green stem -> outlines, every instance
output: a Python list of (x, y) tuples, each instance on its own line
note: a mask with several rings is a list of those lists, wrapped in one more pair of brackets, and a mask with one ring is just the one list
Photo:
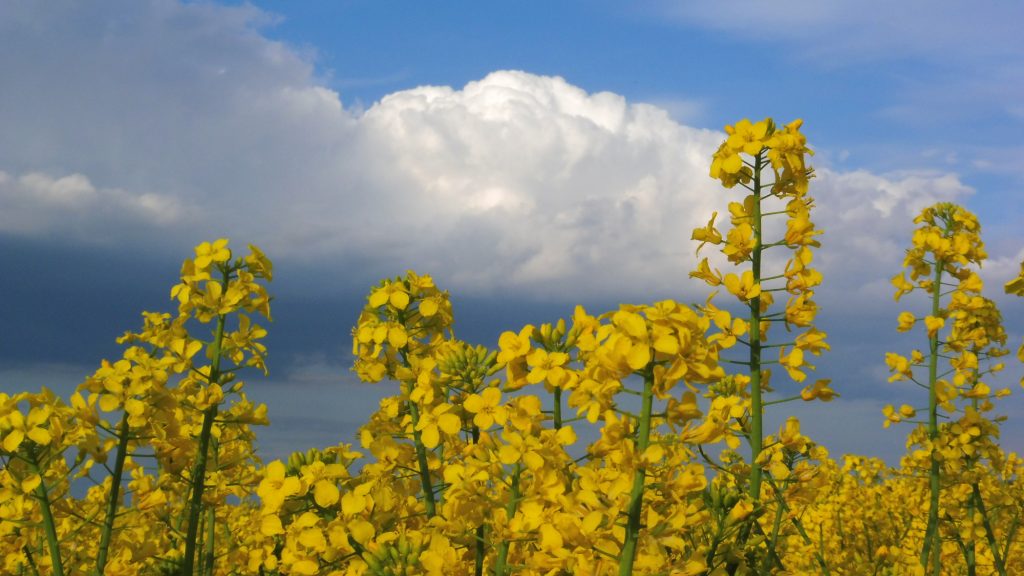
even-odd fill
[(645, 477), (645, 466), (642, 462), (642, 458), (649, 444), (653, 398), (653, 369), (649, 366), (645, 369), (644, 378), (644, 387), (642, 395), (642, 408), (637, 435), (637, 442), (634, 457), (637, 461), (630, 498), (624, 541), (620, 557), (619, 576), (631, 576), (633, 572), (632, 568), (635, 558), (640, 528)]
[[(414, 384), (410, 382), (403, 382), (402, 386), (406, 404), (410, 414), (413, 435), (414, 447), (417, 459), (418, 474), (420, 479), (421, 489), (424, 494), (424, 500), (427, 517), (432, 519), (436, 514), (437, 503), (431, 478), (426, 448), (422, 441), (421, 431), (417, 430), (420, 419), (419, 406), (410, 398), (414, 389)], [(411, 368), (408, 358), (408, 349), (404, 347), (399, 351), (404, 367)], [(405, 324), (405, 319), (401, 313), (398, 318), (399, 322)]]
[(43, 519), (43, 526), (46, 537), (54, 576), (64, 576), (64, 572), (56, 529), (44, 476), (40, 469), (34, 446), (30, 446), (27, 451), (30, 471), (40, 477), (40, 483), (34, 490), (36, 499), (40, 502), (40, 508)]
[[(207, 534), (203, 573), (209, 576), (214, 574), (216, 518), (215, 507), (211, 505), (207, 507), (207, 513), (206, 526)], [(218, 458), (219, 444), (216, 438), (211, 439), (212, 447), (211, 456), (213, 460), (213, 469), (216, 471), (218, 467)]]
[[(776, 506), (776, 513), (774, 518), (772, 531), (768, 545), (769, 545), (769, 550), (773, 551), (777, 550), (778, 537), (780, 533), (784, 510), (783, 506)], [(768, 569), (771, 564), (772, 557), (770, 554), (765, 556), (764, 563), (764, 572), (768, 574)]]
[(999, 551), (994, 532), (985, 507), (979, 485), (976, 482), (972, 484), (973, 494), (973, 499), (982, 517), (983, 524), (988, 542), (993, 555), (994, 564), (1000, 576), (1006, 576), (1007, 573), (1004, 559)]
[(1015, 539), (1016, 532), (1019, 525), (1020, 516), (1018, 512), (1014, 517), (1008, 530), (1007, 529), (1006, 540), (1002, 555), (1003, 558), (1009, 558), (1010, 553), (1010, 549)]
[(436, 514), (436, 502), (430, 475), (426, 448), (422, 441), (422, 436), (420, 431), (416, 429), (420, 417), (418, 405), (410, 399), (407, 402), (412, 420), (414, 445), (417, 459), (421, 488), (424, 494), (424, 501), (428, 518), (433, 518)]
[[(930, 558), (940, 556), (940, 549), (938, 520), (940, 493), (940, 463), (934, 456), (935, 444), (939, 436), (938, 423), (938, 411), (937, 382), (939, 336), (937, 332), (929, 337), (929, 347), (930, 353), (928, 370), (929, 374), (929, 406), (927, 431), (929, 439), (932, 444), (932, 451), (929, 475), (930, 501), (926, 534), (920, 559), (920, 563), (927, 571)], [(944, 265), (943, 258), (936, 261), (932, 289), (932, 316), (938, 317), (940, 313), (941, 281)], [(933, 563), (933, 572), (935, 576), (940, 576), (940, 564), (936, 559)]]
[(106, 514), (101, 533), (101, 538), (97, 554), (96, 575), (103, 575), (107, 560), (109, 547), (112, 538), (114, 521), (116, 517), (119, 501), (124, 465), (128, 450), (129, 434), (128, 413), (124, 411), (119, 427), (119, 439), (107, 505)]
[[(763, 414), (764, 410), (761, 386), (761, 359), (762, 345), (760, 332), (761, 314), (761, 298), (759, 294), (750, 301), (750, 333), (749, 352), (751, 407), (751, 432), (749, 441), (751, 448), (751, 465), (749, 494), (755, 506), (760, 502), (762, 477), (762, 469), (756, 462), (763, 449)], [(751, 219), (755, 240), (755, 245), (752, 255), (752, 274), (755, 285), (761, 282), (762, 228), (761, 201), (761, 173), (764, 167), (762, 153), (755, 157), (755, 167), (753, 175), (754, 197)]]
[(32, 553), (27, 544), (23, 549), (30, 569), (33, 576), (39, 576), (39, 571), (34, 560)]
[[(815, 557), (824, 576), (829, 576), (831, 574), (823, 553), (823, 536), (819, 533), (819, 545), (814, 553)], [(805, 544), (811, 546), (813, 543), (806, 531), (806, 530), (798, 516), (793, 516), (791, 520)], [(775, 492), (778, 505), (787, 512), (791, 510), (789, 506), (781, 495), (781, 492), (770, 476), (768, 480)], [(775, 553), (774, 549), (770, 552)]]
[[(511, 496), (509, 501), (506, 505), (506, 518), (511, 521), (516, 512), (520, 495), (519, 490), (519, 486), (521, 471), (521, 465), (517, 463), (512, 477), (511, 490)], [(508, 572), (507, 559), (511, 543), (505, 539), (500, 545), (495, 568), (495, 576), (507, 576)]]
[[(482, 576), (485, 556), (486, 552), (485, 545), (485, 524), (481, 524), (475, 531), (475, 557), (474, 576)], [(479, 439), (480, 431), (478, 426), (474, 424), (471, 430), (472, 439), (474, 445), (478, 443)]]
[[(763, 449), (763, 417), (765, 405), (762, 396), (762, 368), (765, 363), (761, 359), (763, 347), (760, 328), (762, 319), (761, 310), (761, 298), (760, 294), (749, 301), (750, 323), (750, 338), (748, 344), (749, 352), (748, 361), (735, 363), (747, 366), (750, 372), (750, 422), (751, 428), (748, 438), (751, 450), (750, 471), (748, 492), (756, 509), (760, 501), (763, 472), (757, 461)], [(753, 168), (753, 180), (752, 195), (754, 200), (750, 217), (755, 240), (755, 245), (751, 255), (751, 271), (754, 283), (759, 285), (762, 279), (761, 270), (762, 252), (764, 248), (762, 244), (762, 187), (761, 174), (766, 165), (762, 152), (755, 157)], [(750, 536), (755, 517), (751, 516), (741, 529), (738, 539), (740, 547), (745, 546)], [(734, 576), (740, 567), (738, 561), (734, 559), (729, 561), (726, 571), (729, 576)]]
[(185, 555), (183, 559), (183, 576), (193, 576), (195, 568), (196, 552), (200, 520), (202, 508), (202, 497), (204, 490), (207, 459), (212, 428), (217, 412), (217, 406), (212, 406), (205, 411), (200, 437), (200, 441), (195, 468), (193, 472), (187, 529), (185, 547)]
[(485, 536), (485, 525), (479, 525), (475, 532), (475, 553), (474, 576), (482, 576), (485, 556), (485, 544), (484, 540)]
[(712, 543), (705, 556), (705, 563), (709, 571), (702, 573), (702, 576), (712, 573), (715, 567), (714, 562), (719, 546), (724, 540), (723, 528), (725, 516), (723, 515), (717, 518), (715, 534), (712, 539)]
[(553, 424), (555, 429), (557, 430), (561, 428), (563, 424), (562, 413), (562, 389), (556, 385), (554, 388), (554, 406), (553, 417), (554, 421)]
[[(203, 534), (206, 526), (207, 520), (207, 515), (201, 513), (201, 519), (197, 534), (198, 535)], [(205, 564), (202, 558), (200, 558), (197, 568), (197, 576), (207, 576), (205, 572)]]
[[(967, 569), (967, 576), (976, 576), (976, 545), (973, 527), (969, 535), (969, 539), (964, 545), (964, 549), (965, 561)], [(973, 520), (975, 509), (975, 504), (973, 495), (968, 501), (966, 517)]]
[[(218, 405), (214, 404), (203, 411), (203, 419), (196, 462), (192, 477), (191, 496), (189, 502), (189, 518), (185, 544), (185, 554), (183, 560), (183, 576), (192, 576), (195, 572), (198, 532), (202, 507), (202, 498), (205, 486), (206, 469), (213, 425), (218, 412)], [(213, 343), (210, 376), (208, 382), (209, 386), (219, 385), (220, 373), (221, 350), (225, 327), (225, 316), (219, 314)], [(230, 273), (224, 269), (222, 285), (226, 291)]]

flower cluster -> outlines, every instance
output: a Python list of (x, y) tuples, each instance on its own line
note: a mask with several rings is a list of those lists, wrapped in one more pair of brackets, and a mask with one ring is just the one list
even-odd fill
[[(190, 573), (195, 566), (200, 524), (222, 516), (226, 523), (234, 512), (227, 502), (249, 497), (258, 477), (251, 425), (267, 424), (267, 409), (248, 400), (236, 375), (247, 366), (265, 371), (264, 329), (252, 320), (252, 313), (269, 317), (269, 297), (261, 281), (272, 277), (272, 263), (254, 246), (246, 257), (233, 260), (226, 240), (200, 244), (182, 266), (181, 281), (170, 293), (178, 303), (177, 314), (146, 312), (139, 332), (126, 332), (117, 342), (126, 345), (120, 360), (102, 362), (66, 404), (45, 389), (40, 394), (3, 395), (0, 404), (3, 467), (0, 483), (18, 490), (0, 489), (0, 531), (19, 542), (7, 551), (3, 573), (44, 570), (57, 574), (73, 573), (134, 574), (176, 566)], [(72, 483), (93, 484), (82, 499), (72, 502)], [(196, 337), (198, 326), (214, 324), (210, 341)], [(249, 520), (236, 516), (239, 527)]]

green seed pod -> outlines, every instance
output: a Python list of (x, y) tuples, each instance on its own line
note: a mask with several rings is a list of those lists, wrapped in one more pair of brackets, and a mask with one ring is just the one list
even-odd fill
[(363, 559), (369, 567), (374, 574), (382, 574), (382, 566), (380, 560), (376, 558), (372, 552), (364, 555)]
[(390, 562), (390, 565), (398, 567), (402, 566), (404, 558), (399, 554), (399, 550), (393, 545), (388, 545), (387, 550)]

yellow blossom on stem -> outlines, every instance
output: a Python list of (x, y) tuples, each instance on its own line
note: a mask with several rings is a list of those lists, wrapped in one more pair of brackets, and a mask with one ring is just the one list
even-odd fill
[(698, 255), (702, 247), (708, 243), (716, 245), (720, 244), (722, 241), (721, 233), (714, 227), (714, 222), (717, 216), (718, 212), (713, 212), (711, 219), (704, 228), (695, 228), (690, 239), (700, 242), (696, 251)]
[(806, 387), (802, 390), (800, 396), (805, 401), (810, 401), (815, 399), (819, 399), (825, 402), (831, 401), (835, 397), (839, 395), (829, 387), (830, 379), (818, 379), (812, 386)]
[(501, 393), (498, 388), (490, 387), (485, 389), (479, 394), (470, 394), (464, 401), (463, 406), (469, 412), (474, 414), (473, 424), (482, 429), (488, 429), (495, 423), (503, 426), (508, 418), (508, 411), (501, 403)]
[(749, 270), (743, 272), (741, 276), (730, 273), (726, 275), (723, 282), (728, 291), (735, 296), (741, 301), (745, 302), (754, 298), (761, 294), (760, 284), (755, 282), (753, 275)]
[(421, 432), (424, 446), (429, 449), (436, 447), (440, 441), (440, 432), (450, 435), (458, 433), (461, 428), (461, 422), (458, 416), (449, 412), (453, 406), (449, 404), (439, 404), (429, 411), (425, 411), (420, 414), (420, 419), (415, 429)]

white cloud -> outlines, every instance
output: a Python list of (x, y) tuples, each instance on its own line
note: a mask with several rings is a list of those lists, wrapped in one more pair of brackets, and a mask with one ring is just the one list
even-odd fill
[(154, 193), (135, 194), (116, 188), (96, 188), (86, 176), (77, 173), (55, 178), (41, 172), (32, 172), (16, 177), (0, 170), (0, 201), (5, 206), (0, 216), (0, 232), (29, 236), (69, 236), (101, 243), (115, 241), (122, 231), (142, 228), (149, 232), (153, 231), (149, 226), (155, 225), (161, 230), (179, 222), (189, 210), (178, 198)]
[(1024, 8), (1017, 4), (981, 5), (948, 0), (904, 0), (896, 3), (883, 0), (821, 0), (814, 2), (795, 0), (780, 0), (768, 3), (757, 0), (730, 0), (719, 2), (678, 2), (670, 0), (656, 0), (652, 3), (659, 12), (683, 22), (692, 23), (751, 39), (783, 40), (809, 46), (812, 50), (804, 52), (804, 56), (817, 61), (854, 60), (918, 56), (957, 62), (981, 57), (990, 58), (1021, 54), (1019, 42), (1015, 40), (1016, 23), (1024, 14)]
[(822, 297), (836, 305), (876, 308), (892, 301), (893, 289), (888, 279), (901, 271), (905, 250), (909, 248), (914, 225), (913, 220), (923, 208), (940, 201), (949, 201), (965, 204), (975, 192), (954, 174), (932, 171), (920, 171), (874, 174), (861, 170), (850, 172), (838, 172), (822, 169), (812, 187), (817, 203), (815, 220), (825, 232), (818, 260), (826, 281), (821, 290)]
[[(367, 141), (375, 144), (403, 190), (386, 190), (386, 196), (404, 196), (400, 204), (388, 202), (386, 217), (392, 226), (378, 230), (374, 245), (389, 235), (406, 238), (396, 246), (396, 256), (429, 269), (434, 264), (465, 287), (481, 291), (509, 285), (562, 291), (578, 285), (588, 292), (621, 288), (623, 279), (641, 280), (651, 289), (666, 291), (685, 278), (683, 255), (690, 251), (689, 232), (716, 202), (717, 189), (706, 176), (707, 153), (719, 138), (718, 134), (678, 125), (664, 111), (648, 105), (627, 103), (622, 97), (608, 93), (588, 94), (560, 78), (536, 76), (521, 72), (496, 72), (461, 89), (423, 87), (392, 94), (368, 110), (359, 123)], [(641, 270), (674, 261), (674, 272), (657, 277)]]

